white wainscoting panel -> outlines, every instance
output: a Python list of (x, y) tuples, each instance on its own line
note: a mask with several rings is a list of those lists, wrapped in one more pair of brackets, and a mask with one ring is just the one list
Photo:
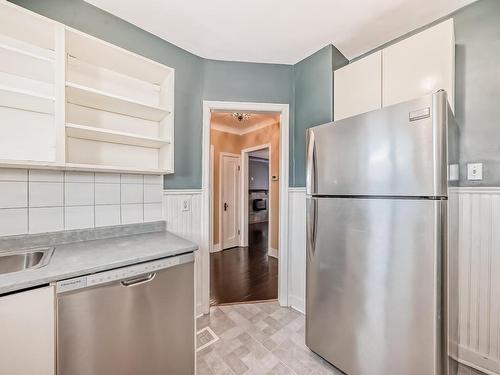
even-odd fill
[(500, 374), (500, 188), (458, 188), (458, 209), (460, 234), (459, 239), (459, 288), (460, 292), (459, 343), (459, 357), (461, 362), (487, 374)]
[(305, 296), (306, 274), (306, 193), (305, 188), (289, 188), (289, 218), (288, 222), (289, 250), (289, 298), (288, 296), (289, 305), (298, 311), (305, 312)]
[[(164, 190), (163, 209), (164, 217), (167, 223), (167, 230), (173, 233), (199, 244), (201, 243), (201, 210), (201, 189), (195, 189), (193, 190)], [(197, 315), (202, 314), (201, 289), (201, 256), (199, 250), (195, 254), (195, 281), (196, 311)]]
[(458, 375), (483, 375), (485, 374), (481, 372), (469, 367), (462, 365), (460, 365), (459, 368)]

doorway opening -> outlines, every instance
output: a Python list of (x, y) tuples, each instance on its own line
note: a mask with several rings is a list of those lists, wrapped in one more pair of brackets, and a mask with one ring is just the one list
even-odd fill
[(214, 305), (278, 299), (279, 215), (280, 186), (279, 181), (280, 155), (280, 113), (238, 112), (216, 111), (211, 114), (210, 130), (211, 160), (211, 179), (210, 188), (212, 204), (212, 249), (210, 255), (210, 305)]

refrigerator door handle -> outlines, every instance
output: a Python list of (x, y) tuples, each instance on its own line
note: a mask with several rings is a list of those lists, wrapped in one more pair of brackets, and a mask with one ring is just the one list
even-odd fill
[(317, 224), (317, 199), (308, 199), (307, 202), (307, 256), (310, 261), (314, 255), (315, 251), (316, 244)]
[(310, 195), (316, 193), (316, 159), (315, 140), (315, 136), (313, 130), (308, 130), (307, 152), (306, 171), (306, 194)]

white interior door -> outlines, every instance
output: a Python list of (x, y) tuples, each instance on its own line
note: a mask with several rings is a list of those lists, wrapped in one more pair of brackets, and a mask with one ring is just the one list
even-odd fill
[(220, 202), (221, 206), (221, 248), (225, 249), (238, 246), (240, 233), (239, 226), (239, 216), (240, 172), (240, 156), (227, 155), (221, 154), (221, 177), (220, 182), (221, 198)]

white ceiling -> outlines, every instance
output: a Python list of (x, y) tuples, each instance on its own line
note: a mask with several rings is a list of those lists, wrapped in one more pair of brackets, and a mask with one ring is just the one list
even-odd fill
[(294, 64), (328, 44), (333, 44), (350, 60), (382, 44), (444, 16), (476, 0), (254, 0), (250, 1), (233, 0), (87, 0), (86, 1), (176, 45), (202, 57), (211, 59), (237, 61)]

